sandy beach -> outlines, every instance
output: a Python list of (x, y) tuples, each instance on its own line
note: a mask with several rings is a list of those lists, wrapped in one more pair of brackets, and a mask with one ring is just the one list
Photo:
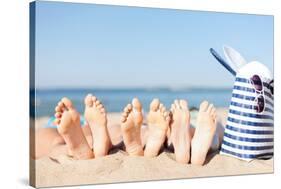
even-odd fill
[[(236, 175), (250, 174), (273, 173), (273, 159), (267, 160), (256, 160), (249, 162), (242, 161), (234, 158), (221, 155), (217, 151), (210, 153), (204, 166), (197, 166), (189, 164), (181, 164), (176, 162), (175, 159), (174, 154), (165, 150), (160, 153), (158, 157), (153, 158), (137, 157), (128, 156), (123, 150), (112, 149), (109, 155), (102, 158), (97, 158), (89, 160), (75, 160), (68, 156), (48, 157), (44, 157), (35, 161), (36, 166), (35, 181), (37, 187), (57, 186), (68, 185), (94, 184), (120, 182), (128, 182), (154, 180), (169, 179), (177, 179), (203, 177), (215, 176)], [(227, 114), (227, 108), (220, 108), (217, 110), (218, 116), (218, 120), (224, 125), (225, 125)], [(109, 125), (119, 124), (120, 117), (120, 113), (109, 113), (108, 117)], [(43, 117), (35, 120), (36, 130), (48, 122), (48, 117)], [(196, 117), (196, 112), (191, 113), (191, 124), (194, 124)]]

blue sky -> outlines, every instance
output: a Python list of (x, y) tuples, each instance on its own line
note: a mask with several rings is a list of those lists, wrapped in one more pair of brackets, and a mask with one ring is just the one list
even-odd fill
[(176, 88), (183, 87), (233, 87), (233, 76), (226, 71), (209, 53), (209, 48), (213, 47), (222, 55), (222, 45), (226, 44), (238, 50), (248, 61), (257, 60), (263, 63), (273, 72), (273, 17), (252, 15), (217, 13), (194, 11), (111, 6), (88, 4), (46, 2), (38, 1), (36, 7), (36, 88), (53, 88), (116, 87), (172, 87)]

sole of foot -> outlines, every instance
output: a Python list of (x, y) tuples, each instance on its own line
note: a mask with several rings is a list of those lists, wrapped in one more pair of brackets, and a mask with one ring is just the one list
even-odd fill
[(189, 162), (190, 158), (190, 147), (191, 143), (190, 128), (190, 113), (188, 107), (187, 101), (183, 100), (175, 100), (173, 104), (171, 106), (172, 118), (170, 126), (170, 140), (173, 145), (176, 159), (177, 162), (185, 164)]
[(149, 157), (153, 157), (157, 156), (162, 146), (166, 139), (166, 136), (170, 121), (170, 115), (163, 104), (161, 103), (160, 103), (159, 99), (155, 99), (151, 102), (150, 106), (150, 110), (147, 116), (148, 127), (148, 131), (147, 141), (145, 147), (144, 156)]
[(216, 130), (216, 110), (213, 104), (209, 104), (207, 101), (203, 101), (200, 106), (200, 107), (197, 119), (195, 132), (191, 143), (191, 163), (197, 165), (203, 165), (205, 161), (208, 152), (211, 146)]
[(107, 125), (107, 116), (106, 111), (103, 105), (96, 97), (91, 94), (88, 94), (85, 98), (85, 109), (84, 116), (90, 127), (92, 133), (93, 141), (93, 150), (96, 158), (97, 157), (101, 157), (107, 155), (109, 150), (111, 146), (111, 142), (109, 136)]
[(69, 99), (64, 97), (61, 100), (58, 104), (55, 109), (55, 115), (56, 119), (55, 122), (57, 126), (57, 129), (59, 133), (63, 138), (64, 139), (67, 146), (69, 155), (73, 156), (76, 159), (87, 159), (94, 158), (94, 155), (83, 133), (80, 123), (80, 117), (78, 112), (74, 108), (72, 103)]
[(125, 145), (126, 151), (129, 155), (136, 156), (143, 156), (144, 152), (143, 151), (141, 137), (141, 128), (143, 120), (142, 107), (141, 103), (140, 102), (137, 98), (132, 99), (132, 103), (127, 105), (124, 109), (121, 120), (121, 128), (123, 139), (123, 141)]

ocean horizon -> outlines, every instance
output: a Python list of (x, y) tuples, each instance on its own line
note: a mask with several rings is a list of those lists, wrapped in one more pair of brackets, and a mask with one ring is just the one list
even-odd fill
[(146, 113), (149, 109), (149, 105), (153, 98), (159, 98), (162, 103), (169, 109), (172, 102), (176, 99), (184, 99), (188, 101), (190, 108), (197, 108), (203, 100), (207, 100), (212, 103), (217, 107), (228, 107), (231, 99), (232, 88), (214, 88), (216, 87), (204, 88), (194, 87), (182, 88), (156, 87), (154, 88), (60, 88), (38, 89), (35, 90), (36, 95), (35, 97), (36, 117), (51, 116), (54, 114), (54, 109), (59, 100), (63, 97), (67, 97), (73, 101), (74, 105), (79, 112), (83, 114), (84, 108), (84, 99), (86, 95), (90, 93), (96, 96), (100, 100), (101, 100), (105, 107), (108, 112), (121, 112), (126, 105), (131, 102), (132, 98), (137, 97), (141, 102)]

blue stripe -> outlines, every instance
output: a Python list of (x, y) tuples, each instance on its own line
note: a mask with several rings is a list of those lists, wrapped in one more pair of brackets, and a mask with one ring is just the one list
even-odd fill
[(255, 100), (255, 97), (238, 94), (234, 93), (233, 92), (232, 97), (233, 97), (237, 98), (242, 99), (253, 101)]
[(232, 152), (223, 148), (222, 147), (221, 151), (227, 154), (229, 154), (233, 155), (237, 157), (248, 159), (252, 159), (256, 158), (258, 159), (262, 159), (262, 157), (267, 156), (273, 156), (273, 152), (269, 153), (257, 154), (256, 155), (252, 154), (244, 154)]
[(232, 101), (231, 100), (231, 105), (238, 107), (249, 109), (253, 109), (256, 110), (257, 108), (257, 106), (249, 105), (236, 102)]
[(225, 132), (224, 135), (224, 137), (227, 137), (232, 139), (235, 140), (246, 142), (262, 143), (265, 142), (273, 142), (273, 138), (251, 138), (243, 137), (235, 136)]
[[(231, 100), (231, 105), (234, 106), (247, 109), (256, 110), (257, 110), (257, 106), (249, 105), (236, 102), (232, 101)], [(267, 112), (269, 112), (273, 114), (275, 112), (273, 110), (267, 107), (266, 107), (264, 111)]]
[[(252, 93), (255, 93), (255, 89), (251, 88), (245, 87), (234, 85), (234, 89), (237, 90), (244, 91)], [(264, 94), (269, 98), (273, 100), (273, 96), (268, 92), (264, 90)]]
[(234, 85), (234, 89), (244, 91), (255, 93), (255, 89), (250, 88), (246, 87), (242, 87), (240, 86)]
[(227, 146), (231, 146), (230, 147), (242, 150), (245, 150), (258, 151), (272, 149), (273, 149), (273, 145), (269, 146), (247, 146), (239, 145), (231, 143), (228, 142), (223, 140), (223, 142), (222, 143)]
[(241, 133), (253, 134), (258, 135), (262, 135), (273, 134), (274, 132), (274, 131), (258, 130), (253, 130), (243, 129), (235, 127), (228, 125), (226, 125), (226, 128), (233, 131)]
[(228, 121), (244, 125), (253, 126), (269, 127), (273, 127), (273, 123), (269, 123), (261, 122), (263, 123), (255, 122), (247, 121), (235, 119), (235, 118), (228, 117), (227, 121), (228, 119)]
[(238, 111), (231, 109), (230, 108), (229, 113), (230, 113), (241, 116), (253, 118), (262, 119), (269, 119), (273, 120), (273, 116), (258, 114), (247, 113)]
[[(250, 80), (249, 80), (245, 78), (236, 77), (236, 80), (234, 81), (246, 83), (250, 83), (251, 84)], [(263, 82), (263, 86), (269, 89), (270, 91), (270, 87), (269, 83), (265, 82)]]
[[(254, 101), (256, 97), (243, 95), (234, 93), (233, 92), (232, 97), (246, 100), (253, 101)], [(265, 99), (265, 102), (271, 106), (272, 107), (274, 107), (273, 102), (272, 104), (269, 100)]]
[(248, 79), (244, 78), (236, 77), (235, 81), (240, 82), (246, 83), (250, 83), (250, 81)]

